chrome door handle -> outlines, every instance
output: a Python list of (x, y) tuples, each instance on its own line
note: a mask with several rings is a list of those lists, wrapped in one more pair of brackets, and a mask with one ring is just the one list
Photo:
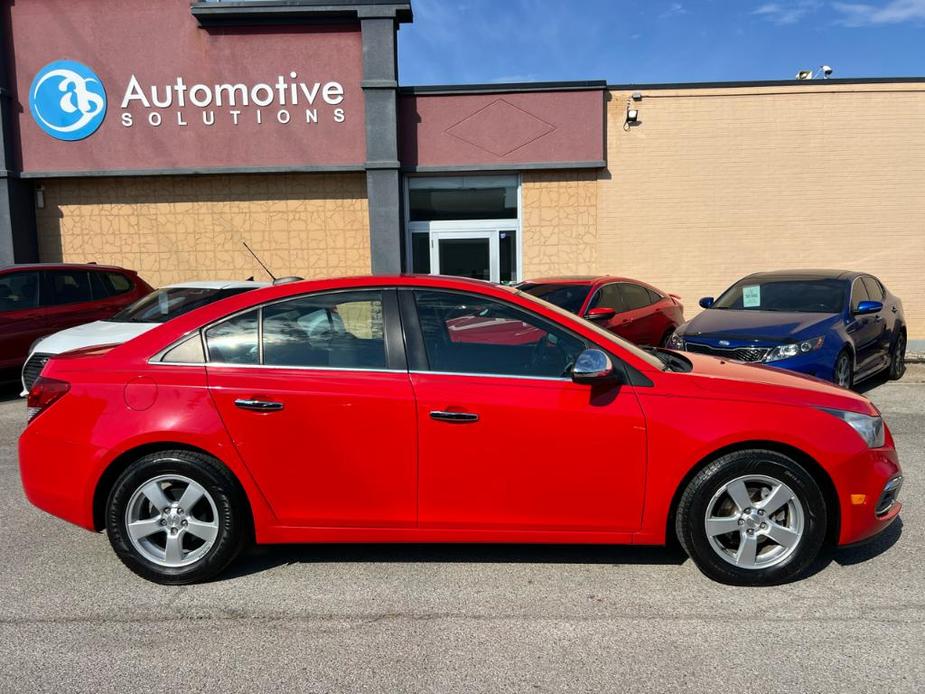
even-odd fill
[(256, 399), (236, 399), (234, 403), (236, 407), (243, 409), (258, 411), (277, 411), (282, 410), (284, 406), (282, 402), (258, 400)]
[(456, 423), (471, 423), (479, 421), (479, 417), (476, 413), (444, 411), (432, 411), (429, 413), (431, 418), (435, 420)]

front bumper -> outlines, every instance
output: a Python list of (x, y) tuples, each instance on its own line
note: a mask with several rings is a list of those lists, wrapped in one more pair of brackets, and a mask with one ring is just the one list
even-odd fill
[(902, 504), (898, 497), (902, 483), (903, 475), (895, 449), (888, 446), (881, 448), (868, 450), (842, 469), (846, 471), (835, 481), (839, 494), (841, 517), (838, 545), (850, 545), (864, 541), (887, 529), (902, 510)]

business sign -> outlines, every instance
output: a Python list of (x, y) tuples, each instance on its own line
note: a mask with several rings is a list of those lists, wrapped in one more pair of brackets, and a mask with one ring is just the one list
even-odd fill
[(365, 160), (365, 126), (362, 88), (362, 43), (358, 25), (203, 29), (191, 14), (189, 0), (164, 0), (154, 5), (143, 0), (96, 0), (92, 3), (40, 0), (10, 6), (18, 95), (23, 107), (20, 119), (22, 170), (28, 175), (74, 172), (264, 169), (361, 168)]

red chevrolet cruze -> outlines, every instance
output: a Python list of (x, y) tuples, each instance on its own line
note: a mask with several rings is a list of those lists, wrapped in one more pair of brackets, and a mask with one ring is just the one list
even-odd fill
[(898, 517), (901, 471), (890, 433), (870, 401), (845, 389), (775, 369), (668, 351), (645, 352), (580, 318), (521, 292), (470, 280), (434, 277), (371, 277), (296, 283), (256, 290), (198, 309), (117, 347), (84, 350), (52, 359), (29, 395), (30, 421), (20, 440), (21, 477), (29, 499), (44, 510), (91, 530), (106, 529), (114, 550), (133, 571), (156, 582), (177, 584), (206, 579), (225, 568), (251, 538), (259, 543), (318, 542), (507, 542), (663, 544), (675, 536), (706, 575), (731, 584), (764, 584), (789, 580), (805, 570), (826, 542), (850, 544), (873, 536)]

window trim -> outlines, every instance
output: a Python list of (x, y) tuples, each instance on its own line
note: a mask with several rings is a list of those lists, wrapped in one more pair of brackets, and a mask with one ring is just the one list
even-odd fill
[(853, 300), (855, 283), (860, 282), (867, 296), (866, 300), (870, 300), (866, 285), (863, 281), (863, 276), (859, 275), (851, 282), (850, 287), (848, 301), (848, 307), (849, 313), (852, 317), (856, 315), (856, 309), (857, 307)]

